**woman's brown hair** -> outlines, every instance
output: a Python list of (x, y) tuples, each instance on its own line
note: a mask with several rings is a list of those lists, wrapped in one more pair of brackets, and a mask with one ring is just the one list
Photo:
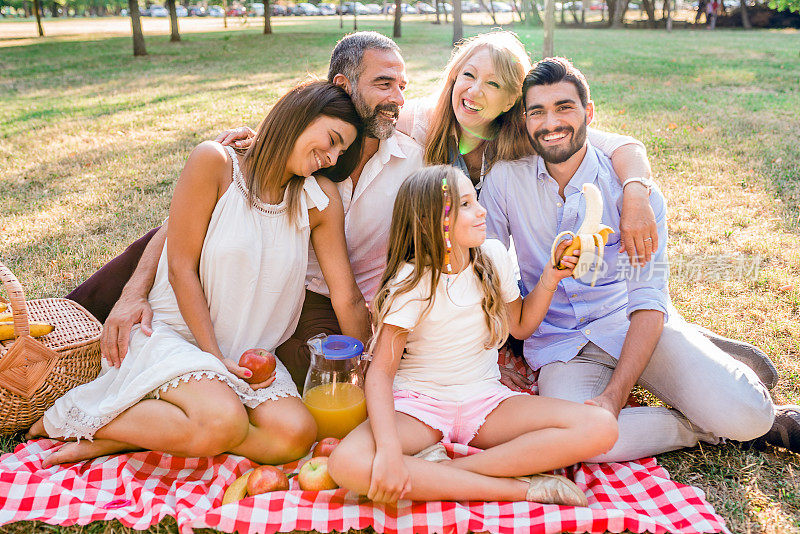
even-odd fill
[(488, 50), (492, 58), (494, 68), (503, 90), (516, 99), (510, 110), (499, 115), (493, 122), (485, 150), (486, 172), (498, 160), (514, 160), (533, 154), (534, 150), (530, 142), (525, 125), (521, 89), (523, 80), (532, 64), (522, 44), (514, 33), (506, 31), (498, 31), (478, 35), (463, 42), (455, 48), (443, 74), (438, 100), (433, 110), (428, 131), (424, 156), (426, 164), (450, 164), (450, 154), (457, 149), (458, 123), (453, 110), (452, 98), (455, 81), (465, 64), (474, 53), (482, 49)]
[[(458, 215), (460, 194), (458, 184), (459, 175), (463, 176), (463, 172), (449, 165), (438, 165), (421, 169), (405, 180), (399, 190), (394, 206), (390, 231), (386, 268), (373, 304), (376, 332), (373, 341), (377, 340), (385, 318), (396, 298), (423, 283), (431, 289), (425, 299), (427, 304), (419, 320), (430, 310), (445, 262), (444, 216), (445, 198), (442, 180), (446, 180), (451, 203), (450, 219), (454, 225)], [(506, 306), (501, 296), (500, 281), (493, 263), (480, 247), (469, 248), (470, 267), (475, 270), (483, 294), (482, 307), (490, 334), (486, 342), (486, 348), (498, 347), (507, 338), (509, 329)], [(412, 264), (413, 270), (409, 276), (401, 280), (395, 279), (404, 264)]]
[[(338, 159), (335, 165), (321, 169), (315, 174), (326, 177), (335, 182), (345, 180), (355, 168), (360, 157), (363, 141), (363, 129), (362, 122), (349, 95), (340, 87), (328, 82), (315, 81), (299, 84), (278, 100), (260, 125), (253, 142), (244, 155), (243, 170), (251, 202), (268, 192), (278, 194), (281, 190), (287, 162), (298, 138), (315, 119), (321, 116), (337, 118), (355, 127), (357, 131), (356, 139)], [(303, 183), (303, 177), (296, 177), (287, 184), (286, 196), (289, 212), (293, 217), (298, 214)]]

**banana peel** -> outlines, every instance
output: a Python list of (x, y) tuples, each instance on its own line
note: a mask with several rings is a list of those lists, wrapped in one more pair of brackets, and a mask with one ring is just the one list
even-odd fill
[[(29, 323), (30, 335), (35, 338), (43, 336), (50, 333), (54, 330), (54, 326), (44, 323), (34, 323)], [(17, 337), (14, 331), (14, 326), (13, 321), (4, 321), (0, 323), (0, 341), (15, 339)]]
[(253, 471), (252, 469), (245, 473), (235, 480), (225, 491), (222, 502), (223, 505), (239, 501), (247, 496), (247, 483)]
[[(600, 190), (592, 183), (583, 184), (582, 193), (585, 198), (586, 208), (583, 222), (577, 232), (568, 231), (562, 232), (556, 236), (551, 248), (551, 264), (559, 269), (568, 268), (560, 261), (563, 257), (572, 255), (578, 249), (581, 253), (572, 275), (576, 280), (582, 278), (589, 270), (592, 263), (594, 263), (594, 271), (591, 283), (591, 287), (595, 286), (604, 255), (605, 247), (609, 236), (614, 233), (613, 229), (601, 223), (603, 208), (603, 200)], [(570, 236), (573, 240), (560, 257), (556, 258), (556, 249), (564, 236)]]

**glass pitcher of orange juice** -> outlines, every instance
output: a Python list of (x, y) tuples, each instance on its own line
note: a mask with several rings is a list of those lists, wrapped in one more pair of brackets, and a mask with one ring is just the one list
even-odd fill
[(303, 390), (303, 401), (317, 422), (318, 428), (317, 439), (332, 437), (341, 439), (367, 418), (367, 413), (363, 382), (362, 363), (363, 345), (359, 340), (343, 335), (318, 335), (308, 341), (311, 352), (311, 359)]

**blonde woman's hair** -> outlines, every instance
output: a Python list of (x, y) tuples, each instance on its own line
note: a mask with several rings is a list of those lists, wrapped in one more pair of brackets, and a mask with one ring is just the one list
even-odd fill
[(523, 79), (531, 67), (531, 61), (523, 45), (514, 33), (506, 31), (496, 31), (475, 36), (457, 45), (445, 69), (441, 82), (439, 97), (432, 113), (427, 138), (424, 157), (427, 164), (441, 164), (450, 163), (449, 156), (452, 150), (457, 150), (458, 123), (453, 110), (452, 97), (455, 81), (465, 64), (475, 52), (485, 49), (490, 53), (495, 71), (502, 89), (515, 99), (514, 104), (509, 111), (502, 113), (494, 120), (486, 146), (485, 153), (487, 171), (498, 160), (513, 160), (534, 154), (525, 126), (521, 91)]
[[(450, 219), (451, 229), (458, 217), (460, 198), (458, 179), (465, 174), (460, 170), (448, 165), (438, 165), (421, 169), (404, 181), (400, 188), (394, 206), (391, 223), (387, 259), (387, 267), (382, 277), (379, 289), (373, 301), (373, 314), (376, 334), (373, 338), (373, 345), (380, 334), (385, 318), (396, 299), (419, 285), (427, 277), (429, 294), (423, 298), (426, 305), (420, 317), (420, 322), (431, 309), (444, 264), (446, 248), (443, 229), (445, 194), (442, 187), (445, 178), (451, 201)], [(490, 334), (484, 346), (488, 349), (500, 346), (508, 336), (509, 330), (506, 306), (501, 296), (500, 281), (493, 262), (479, 247), (469, 248), (470, 263), (476, 274), (483, 294), (482, 308)], [(412, 264), (413, 270), (409, 276), (401, 280), (395, 278), (405, 263)]]

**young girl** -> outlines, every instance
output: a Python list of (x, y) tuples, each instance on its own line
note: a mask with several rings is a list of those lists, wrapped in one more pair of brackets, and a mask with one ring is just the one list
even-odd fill
[(148, 300), (153, 313), (151, 334), (136, 326), (130, 336), (130, 348), (117, 366), (106, 369), (96, 380), (67, 392), (31, 429), (29, 436), (89, 439), (67, 444), (44, 460), (43, 465), (74, 462), (125, 450), (150, 449), (181, 456), (213, 456), (229, 450), (260, 463), (283, 463), (304, 456), (315, 438), (316, 424), (300, 399), (289, 373), (279, 360), (274, 375), (257, 385), (246, 382), (253, 374), (236, 363), (243, 352), (252, 348), (276, 349), (295, 330), (302, 305), (309, 244), (311, 239), (334, 301), (349, 303), (341, 326), (349, 335), (366, 338), (369, 326), (366, 308), (350, 268), (343, 229), (343, 207), (333, 181), (349, 176), (358, 160), (362, 144), (362, 122), (348, 94), (340, 88), (322, 81), (297, 86), (279, 100), (262, 123), (254, 142), (243, 157), (217, 143), (203, 142), (191, 154), (176, 185), (171, 206), (167, 239)]
[[(523, 339), (532, 334), (545, 315), (558, 282), (572, 272), (577, 258), (567, 257), (568, 270), (546, 269), (534, 290), (522, 300), (519, 296), (512, 260), (501, 242), (485, 239), (485, 209), (478, 204), (475, 188), (462, 171), (442, 165), (419, 170), (402, 185), (395, 204), (390, 235), (387, 269), (374, 304), (376, 338), (366, 384), (369, 419), (344, 439), (329, 460), (330, 475), (342, 486), (381, 502), (393, 502), (403, 497), (415, 500), (471, 500), (504, 501), (526, 500), (584, 506), (587, 499), (577, 486), (563, 477), (539, 475), (521, 480), (513, 478), (567, 466), (609, 450), (618, 438), (615, 417), (602, 408), (514, 392), (501, 384), (496, 351), (510, 333)], [(440, 455), (437, 464), (412, 456), (440, 441), (473, 445), (485, 451), (451, 461)]]

